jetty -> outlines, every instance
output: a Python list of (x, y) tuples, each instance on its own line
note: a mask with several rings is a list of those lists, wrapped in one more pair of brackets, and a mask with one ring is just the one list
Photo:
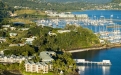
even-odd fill
[(74, 59), (77, 65), (78, 64), (95, 64), (105, 66), (110, 66), (111, 64), (110, 60), (103, 60), (100, 62), (91, 61), (87, 61), (84, 59)]

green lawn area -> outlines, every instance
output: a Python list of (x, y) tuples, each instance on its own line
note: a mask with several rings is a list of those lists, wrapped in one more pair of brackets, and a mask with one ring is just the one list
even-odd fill
[(24, 72), (23, 71), (23, 75), (55, 75), (51, 72), (45, 74), (37, 73), (36, 73)]
[(33, 23), (33, 22), (28, 19), (20, 18), (14, 18), (9, 21), (11, 22), (22, 22), (26, 24)]

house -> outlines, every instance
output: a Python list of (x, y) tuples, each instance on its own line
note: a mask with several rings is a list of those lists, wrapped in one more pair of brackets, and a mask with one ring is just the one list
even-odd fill
[(49, 69), (49, 65), (47, 63), (43, 62), (39, 62), (35, 63), (32, 61), (26, 61), (25, 64), (25, 68), (26, 72), (30, 72), (43, 73), (48, 73)]
[(10, 27), (10, 25), (2, 25), (3, 30), (8, 30)]
[(53, 35), (57, 36), (56, 33), (48, 32), (49, 36), (55, 36)]
[(10, 37), (14, 37), (18, 35), (17, 33), (9, 33)]
[(88, 15), (86, 14), (76, 14), (78, 15), (74, 15), (78, 18), (83, 18), (87, 19), (88, 17)]
[(27, 44), (32, 45), (33, 41), (38, 37), (35, 36), (33, 36), (29, 38), (23, 38), (26, 40), (25, 44)]
[(70, 30), (58, 30), (58, 33), (65, 33), (70, 32)]
[(13, 63), (21, 63), (23, 61), (27, 60), (25, 57), (21, 56), (17, 56), (13, 55), (9, 56), (0, 55), (0, 62)]
[(105, 41), (101, 39), (99, 39), (99, 40), (101, 44), (105, 44)]
[(21, 28), (19, 30), (25, 31), (30, 29), (28, 28)]
[(16, 27), (10, 27), (11, 30), (16, 30)]
[(26, 40), (25, 44), (27, 44), (32, 45), (32, 44), (35, 39), (33, 38), (26, 38)]
[(6, 38), (0, 37), (0, 43), (6, 42)]
[(55, 55), (56, 53), (52, 51), (44, 51), (40, 52), (40, 58), (41, 58), (43, 62), (49, 62), (54, 60), (52, 57), (52, 55)]
[(18, 46), (24, 46), (25, 44), (20, 43), (18, 44), (10, 44), (9, 47)]
[(3, 28), (9, 28), (11, 26), (9, 25), (2, 25)]
[(17, 44), (10, 44), (9, 47), (18, 46), (20, 45)]

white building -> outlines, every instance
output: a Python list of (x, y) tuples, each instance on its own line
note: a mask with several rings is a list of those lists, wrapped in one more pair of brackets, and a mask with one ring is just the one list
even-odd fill
[(3, 28), (9, 28), (11, 26), (9, 25), (2, 25)]
[(35, 63), (31, 61), (26, 61), (25, 64), (25, 68), (26, 72), (30, 72), (43, 73), (48, 73), (49, 70), (52, 69), (52, 66), (44, 62), (39, 62)]
[(0, 43), (6, 42), (6, 38), (0, 37)]
[(58, 30), (58, 33), (65, 33), (70, 32), (70, 30)]
[(79, 14), (75, 16), (78, 18), (88, 18), (88, 15), (86, 14)]
[(22, 56), (17, 56), (13, 55), (9, 56), (0, 55), (0, 62), (13, 63), (21, 63), (21, 62), (26, 60), (26, 58)]
[(9, 33), (10, 37), (14, 37), (18, 35), (17, 33)]

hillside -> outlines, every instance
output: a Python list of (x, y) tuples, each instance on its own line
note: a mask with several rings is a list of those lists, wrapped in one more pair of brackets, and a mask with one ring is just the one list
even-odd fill
[(5, 18), (9, 16), (9, 13), (6, 11), (9, 11), (10, 7), (4, 3), (0, 1), (0, 22)]

